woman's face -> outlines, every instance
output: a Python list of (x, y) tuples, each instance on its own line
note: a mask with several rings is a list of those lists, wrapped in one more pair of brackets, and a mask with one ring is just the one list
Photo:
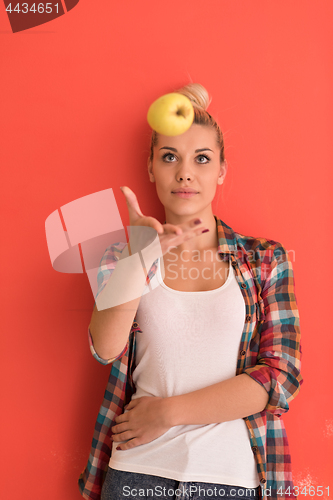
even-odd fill
[[(220, 150), (217, 145), (215, 130), (211, 127), (194, 124), (186, 132), (178, 136), (171, 137), (158, 134), (158, 144), (154, 148), (153, 162), (148, 164), (148, 170), (151, 182), (155, 182), (157, 194), (165, 209), (166, 221), (172, 223), (181, 222), (183, 218), (187, 219), (191, 216), (199, 216), (211, 211), (211, 203), (214, 198), (218, 184), (222, 184), (226, 173), (226, 163), (220, 163)], [(188, 198), (182, 198), (172, 192), (181, 188), (192, 188), (198, 193)]]

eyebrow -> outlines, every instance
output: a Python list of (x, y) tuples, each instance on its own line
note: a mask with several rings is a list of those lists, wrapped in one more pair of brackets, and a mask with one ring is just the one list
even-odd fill
[[(203, 148), (195, 150), (195, 154), (196, 153), (208, 150), (209, 151), (213, 152), (213, 153), (215, 152), (208, 148)], [(175, 152), (178, 152), (176, 148), (170, 147), (162, 147), (161, 149), (160, 147), (160, 151), (162, 149), (167, 149), (171, 150)]]

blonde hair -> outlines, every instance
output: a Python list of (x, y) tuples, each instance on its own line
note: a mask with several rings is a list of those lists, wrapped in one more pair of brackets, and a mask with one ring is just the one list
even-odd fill
[[(193, 123), (205, 126), (209, 126), (216, 130), (216, 134), (218, 147), (220, 148), (220, 161), (221, 163), (225, 161), (224, 152), (224, 141), (222, 132), (219, 126), (213, 117), (206, 111), (212, 99), (210, 98), (206, 89), (200, 83), (190, 83), (179, 89), (173, 91), (182, 94), (189, 98), (192, 103), (194, 110), (194, 118)], [(152, 130), (149, 162), (153, 162), (153, 148), (157, 145), (158, 139), (158, 133)]]

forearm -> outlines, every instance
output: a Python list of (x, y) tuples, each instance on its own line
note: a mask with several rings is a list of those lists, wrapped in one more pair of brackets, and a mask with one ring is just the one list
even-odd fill
[(165, 398), (163, 402), (165, 409), (166, 420), (170, 426), (183, 425), (195, 425), (217, 423), (233, 420), (245, 417), (264, 410), (269, 398), (267, 391), (257, 382), (248, 375), (244, 373), (226, 380), (198, 390), (186, 394)]
[[(119, 261), (113, 270), (103, 290), (96, 298), (96, 303), (89, 326), (93, 341), (94, 347), (99, 356), (105, 359), (108, 359), (118, 355), (125, 347), (131, 327), (139, 305), (146, 282), (147, 269), (143, 267), (140, 259), (138, 253), (134, 255), (129, 254), (128, 245), (123, 250)], [(146, 253), (145, 263), (149, 266), (148, 271), (154, 262), (154, 257), (151, 253)]]

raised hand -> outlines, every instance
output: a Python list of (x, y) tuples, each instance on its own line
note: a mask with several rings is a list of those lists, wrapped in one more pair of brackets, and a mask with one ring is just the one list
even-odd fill
[[(187, 222), (178, 225), (170, 224), (166, 224), (162, 225), (158, 220), (150, 216), (145, 216), (141, 210), (135, 193), (128, 187), (124, 185), (121, 189), (126, 199), (129, 214), (130, 226), (145, 226), (156, 230), (158, 234), (159, 238), (160, 247), (163, 255), (168, 252), (171, 248), (179, 246), (185, 241), (201, 235), (208, 228), (202, 227), (202, 220), (195, 218)], [(141, 247), (141, 249), (145, 247), (144, 241), (139, 241), (140, 237), (135, 234), (135, 246)], [(130, 239), (130, 246), (131, 244), (131, 237)]]

